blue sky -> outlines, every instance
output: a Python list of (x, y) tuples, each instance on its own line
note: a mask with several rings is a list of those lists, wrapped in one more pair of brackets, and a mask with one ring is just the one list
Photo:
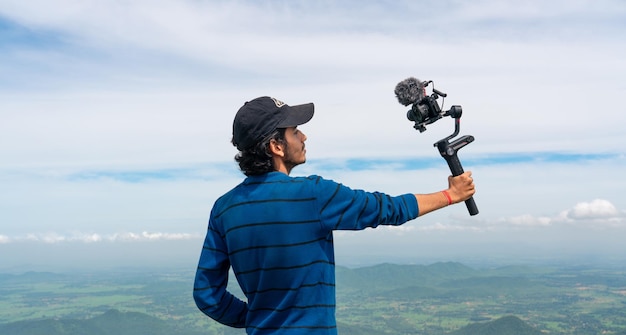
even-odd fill
[(354, 265), (380, 261), (427, 262), (436, 260), (497, 259), (513, 262), (564, 257), (613, 259), (626, 253), (618, 236), (626, 236), (626, 178), (621, 177), (626, 163), (626, 117), (619, 100), (626, 92), (626, 4), (621, 1), (342, 1), (56, 1), (0, 1), (0, 253), (20, 256), (0, 259), (0, 269), (39, 268), (93, 263), (94, 257), (110, 265), (158, 263), (166, 250), (173, 263), (194, 267), (212, 202), (243, 178), (232, 159), (236, 152), (230, 144), (233, 114), (245, 101), (267, 94), (291, 104), (315, 102), (315, 119), (300, 128), (307, 134), (308, 163), (293, 170), (294, 175), (318, 174), (356, 188), (391, 193), (428, 193), (445, 188), (449, 169), (432, 144), (453, 132), (452, 119), (442, 119), (420, 134), (406, 118), (406, 107), (397, 103), (393, 93), (396, 83), (408, 77), (433, 80), (436, 88), (449, 94), (443, 106), (463, 105), (461, 134), (471, 134), (477, 139), (458, 153), (466, 170), (474, 171), (480, 215), (470, 218), (463, 204), (434, 213), (397, 228), (337, 233), (337, 262)]

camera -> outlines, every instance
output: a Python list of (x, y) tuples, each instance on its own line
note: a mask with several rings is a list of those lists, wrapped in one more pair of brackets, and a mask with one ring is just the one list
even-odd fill
[[(464, 135), (452, 141), (451, 140), (459, 134), (460, 128), (460, 120), (462, 113), (462, 107), (458, 105), (454, 105), (448, 111), (443, 111), (437, 101), (439, 97), (445, 98), (447, 94), (437, 90), (433, 86), (431, 95), (426, 95), (426, 87), (433, 81), (431, 80), (422, 82), (412, 76), (398, 83), (394, 91), (399, 103), (405, 106), (412, 105), (410, 110), (407, 113), (407, 118), (415, 123), (413, 127), (423, 133), (426, 129), (426, 125), (433, 123), (445, 116), (451, 116), (454, 120), (455, 131), (449, 136), (433, 144), (446, 161), (454, 177), (460, 175), (465, 172), (464, 171), (457, 154), (458, 150), (473, 142), (475, 137), (468, 135)], [(470, 215), (475, 215), (479, 212), (473, 197), (465, 201), (465, 202)]]
[[(443, 112), (437, 101), (440, 96), (444, 98), (448, 95), (438, 90), (433, 87), (431, 95), (422, 94), (423, 97), (419, 100), (413, 103), (411, 108), (407, 113), (408, 120), (415, 122), (414, 128), (423, 133), (426, 129), (425, 125), (431, 124), (445, 116), (451, 116), (454, 118), (460, 117), (462, 113), (462, 107), (457, 105), (452, 106), (450, 110)], [(433, 81), (422, 82), (423, 92), (425, 92), (425, 88)]]
[(438, 95), (434, 93), (430, 96), (426, 96), (421, 100), (412, 105), (412, 108), (407, 112), (407, 116), (408, 120), (415, 122), (415, 129), (419, 130), (420, 132), (424, 132), (426, 129), (425, 125), (430, 124), (438, 120), (442, 117), (441, 109), (437, 102)]

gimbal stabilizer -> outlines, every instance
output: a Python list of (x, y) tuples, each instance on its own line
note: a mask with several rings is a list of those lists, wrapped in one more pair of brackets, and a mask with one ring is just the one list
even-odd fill
[[(438, 149), (441, 155), (446, 161), (451, 171), (453, 176), (461, 175), (464, 171), (457, 155), (458, 150), (470, 143), (474, 141), (474, 137), (470, 135), (466, 135), (450, 142), (460, 132), (460, 120), (462, 113), (462, 107), (457, 105), (451, 107), (449, 111), (443, 111), (437, 102), (438, 97), (446, 98), (447, 94), (437, 90), (433, 86), (431, 95), (426, 95), (426, 87), (433, 81), (420, 81), (414, 77), (410, 77), (398, 84), (394, 91), (399, 102), (405, 106), (411, 105), (411, 109), (407, 113), (407, 118), (415, 123), (413, 127), (423, 133), (426, 129), (426, 125), (433, 123), (445, 116), (451, 116), (455, 121), (455, 129), (453, 134), (439, 141), (434, 144)], [(465, 201), (467, 207), (470, 215), (475, 215), (479, 213), (473, 197)]]
[[(456, 136), (457, 136), (460, 130), (460, 119), (462, 114), (462, 110), (461, 106), (456, 106), (456, 105), (442, 115), (447, 116), (451, 116), (455, 121), (455, 130), (451, 135), (435, 143), (434, 146), (437, 147), (441, 155), (447, 163), (453, 176), (461, 175), (464, 171), (460, 161), (457, 155), (457, 151), (474, 141), (474, 137), (470, 135), (464, 135), (451, 142), (448, 142)], [(479, 212), (473, 197), (472, 197), (465, 201), (466, 206), (470, 215), (477, 215)]]

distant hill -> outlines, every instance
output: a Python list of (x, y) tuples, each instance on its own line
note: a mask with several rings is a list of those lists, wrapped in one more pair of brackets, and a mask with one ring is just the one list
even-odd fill
[(468, 325), (456, 331), (449, 333), (449, 335), (542, 335), (543, 333), (539, 330), (529, 325), (517, 317), (513, 316), (506, 316), (496, 320), (484, 323), (476, 323)]
[(418, 285), (416, 286), (430, 285), (435, 283), (439, 283), (444, 280), (462, 279), (478, 275), (478, 271), (457, 262), (441, 262), (428, 265), (401, 265), (386, 263), (373, 266), (351, 269), (340, 267), (336, 268), (337, 283), (339, 287), (373, 290), (377, 287), (382, 290)]
[(464, 298), (480, 298), (505, 295), (512, 297), (520, 296), (525, 297), (544, 294), (546, 288), (544, 284), (533, 279), (538, 273), (544, 273), (549, 270), (542, 270), (534, 273), (523, 267), (511, 267), (487, 270), (476, 270), (456, 262), (441, 262), (428, 265), (401, 265), (385, 263), (373, 266), (352, 269), (341, 267), (336, 267), (337, 286), (342, 293), (351, 294), (357, 292), (369, 295), (377, 295), (400, 300)]
[(382, 331), (370, 328), (368, 328), (356, 325), (349, 325), (344, 323), (338, 322), (337, 326), (338, 334), (345, 335), (389, 335), (389, 333)]
[(78, 320), (80, 319), (49, 319), (22, 321), (0, 325), (0, 334), (23, 335), (145, 335), (168, 335), (175, 334), (198, 335), (202, 333), (179, 330), (174, 328), (167, 322), (145, 314), (134, 312), (122, 312), (115, 310), (110, 310), (105, 313), (90, 319)]
[(42, 272), (30, 271), (20, 274), (0, 274), (0, 283), (17, 283), (46, 282), (52, 280), (56, 280), (65, 279), (69, 277), (68, 275), (61, 274), (50, 272)]

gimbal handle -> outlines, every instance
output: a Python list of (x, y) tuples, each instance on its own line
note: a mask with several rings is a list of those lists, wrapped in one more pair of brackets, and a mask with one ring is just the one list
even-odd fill
[[(454, 177), (465, 173), (457, 155), (457, 151), (466, 145), (474, 141), (474, 137), (470, 135), (465, 135), (450, 143), (448, 141), (450, 137), (447, 138), (435, 143), (441, 155), (446, 161)], [(470, 215), (477, 215), (479, 212), (473, 197), (470, 197), (465, 203)]]

